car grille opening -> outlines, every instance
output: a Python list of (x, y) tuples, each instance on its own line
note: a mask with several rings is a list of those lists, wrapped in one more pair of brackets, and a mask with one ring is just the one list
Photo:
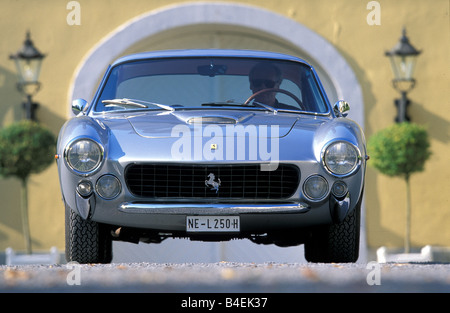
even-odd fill
[(127, 167), (125, 177), (129, 191), (136, 196), (148, 198), (188, 198), (261, 199), (282, 199), (291, 197), (297, 189), (300, 178), (300, 173), (297, 166), (289, 164), (279, 164), (277, 169), (272, 171), (262, 171), (259, 164), (206, 165), (176, 164), (133, 164)]

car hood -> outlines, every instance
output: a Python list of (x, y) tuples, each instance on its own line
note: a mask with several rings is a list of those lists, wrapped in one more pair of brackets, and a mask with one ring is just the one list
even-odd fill
[(145, 138), (164, 138), (176, 136), (180, 131), (185, 132), (191, 132), (191, 136), (205, 136), (205, 132), (212, 133), (224, 136), (232, 131), (234, 135), (252, 136), (252, 133), (262, 135), (259, 131), (263, 131), (267, 130), (267, 137), (284, 137), (289, 133), (299, 118), (299, 114), (279, 113), (275, 115), (271, 112), (262, 111), (232, 110), (185, 110), (187, 111), (164, 112), (148, 112), (126, 116), (136, 134)]
[(119, 159), (124, 162), (134, 162), (154, 160), (189, 161), (236, 160), (251, 160), (258, 161), (277, 160), (319, 160), (322, 147), (324, 143), (340, 133), (339, 129), (348, 127), (338, 127), (330, 116), (316, 116), (283, 112), (279, 112), (275, 116), (272, 112), (243, 110), (217, 110), (187, 111), (164, 112), (158, 111), (108, 115), (96, 122), (109, 132), (108, 154), (110, 158)]

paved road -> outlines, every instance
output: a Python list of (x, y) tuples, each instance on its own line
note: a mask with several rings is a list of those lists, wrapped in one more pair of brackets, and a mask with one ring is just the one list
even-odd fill
[(293, 264), (267, 263), (262, 264), (246, 263), (220, 262), (218, 263), (160, 264), (156, 263), (126, 263), (102, 265), (82, 265), (74, 264), (50, 265), (0, 266), (0, 292), (127, 292), (178, 293), (287, 293), (321, 292), (361, 292), (366, 293), (429, 292), (450, 293), (450, 264), (379, 264), (374, 262), (367, 264)]

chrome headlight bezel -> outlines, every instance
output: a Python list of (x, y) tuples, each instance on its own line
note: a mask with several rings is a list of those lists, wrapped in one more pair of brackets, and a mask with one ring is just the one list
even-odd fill
[[(90, 138), (86, 138), (77, 138), (68, 143), (64, 151), (64, 159), (66, 164), (72, 171), (78, 175), (83, 176), (88, 176), (93, 174), (100, 168), (103, 163), (104, 159), (104, 149), (102, 145), (96, 141)], [(76, 145), (82, 144), (82, 143), (90, 145), (88, 149), (92, 151), (93, 155), (96, 155), (92, 161), (92, 165), (85, 169), (81, 167), (74, 164), (74, 159), (77, 159), (77, 157), (71, 157), (72, 153), (76, 156), (76, 151), (72, 151)]]
[[(324, 146), (321, 155), (322, 164), (327, 171), (327, 172), (336, 177), (344, 177), (349, 176), (356, 172), (359, 168), (361, 164), (361, 153), (358, 147), (351, 143), (347, 141), (341, 140), (333, 141)], [(349, 161), (349, 165), (344, 166), (340, 165), (342, 168), (339, 169), (338, 166), (334, 165), (330, 158), (333, 158), (332, 150), (338, 147), (338, 145), (347, 149), (353, 156), (348, 157), (346, 162)]]

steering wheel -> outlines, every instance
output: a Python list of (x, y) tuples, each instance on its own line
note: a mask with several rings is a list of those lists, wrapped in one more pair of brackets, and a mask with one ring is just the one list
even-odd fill
[(244, 103), (244, 105), (249, 105), (250, 101), (251, 101), (257, 97), (258, 95), (269, 92), (279, 92), (285, 94), (289, 96), (297, 102), (302, 110), (305, 110), (305, 106), (304, 108), (302, 101), (296, 96), (292, 93), (284, 89), (274, 88), (267, 88), (256, 92), (249, 97)]

